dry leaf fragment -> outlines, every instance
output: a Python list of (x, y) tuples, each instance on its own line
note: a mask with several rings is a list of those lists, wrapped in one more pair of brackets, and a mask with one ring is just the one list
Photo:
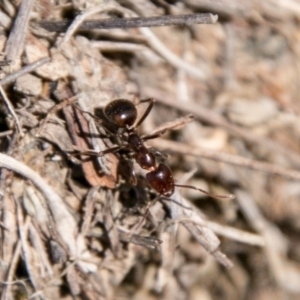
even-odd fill
[[(81, 155), (82, 163), (82, 168), (85, 175), (86, 180), (90, 183), (91, 186), (101, 186), (110, 188), (114, 188), (116, 184), (117, 176), (118, 159), (114, 154), (110, 153), (104, 156), (110, 161), (109, 175), (97, 162), (96, 157), (92, 157), (87, 155)], [(74, 107), (66, 107), (63, 109), (65, 116), (69, 131), (72, 137), (74, 143), (78, 149), (86, 150), (91, 148), (91, 142), (89, 138), (90, 132), (87, 120), (85, 118), (79, 109)]]

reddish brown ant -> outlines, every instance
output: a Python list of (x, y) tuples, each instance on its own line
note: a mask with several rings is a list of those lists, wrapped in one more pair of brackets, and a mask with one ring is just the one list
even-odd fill
[[(132, 152), (136, 161), (140, 166), (142, 168), (149, 171), (146, 175), (147, 182), (158, 194), (169, 198), (174, 192), (175, 186), (197, 190), (211, 197), (218, 198), (234, 198), (234, 195), (214, 195), (193, 186), (175, 184), (175, 182), (171, 171), (169, 167), (162, 162), (157, 165), (154, 153), (144, 145), (144, 141), (161, 136), (166, 130), (162, 130), (152, 135), (147, 135), (141, 138), (138, 134), (137, 129), (147, 117), (152, 109), (154, 104), (155, 100), (151, 98), (149, 99), (140, 100), (140, 103), (150, 102), (142, 117), (141, 117), (135, 125), (137, 118), (137, 110), (135, 105), (131, 101), (124, 99), (118, 99), (111, 102), (104, 108), (104, 113), (108, 120), (116, 126), (119, 130), (118, 135), (123, 145), (110, 148), (101, 152), (93, 153), (97, 155), (105, 155), (105, 154), (118, 151), (122, 149), (126, 149)], [(134, 182), (136, 182), (134, 177)], [(133, 175), (135, 177), (134, 172)]]
[[(118, 99), (111, 102), (104, 108), (103, 112), (110, 124), (103, 124), (107, 132), (111, 132), (111, 126), (116, 128), (115, 136), (119, 138), (119, 145), (102, 151), (83, 151), (74, 147), (76, 153), (100, 156), (110, 153), (124, 150), (132, 154), (134, 158), (141, 168), (147, 170), (146, 179), (150, 187), (158, 193), (158, 196), (148, 204), (142, 220), (131, 229), (130, 234), (132, 234), (141, 226), (147, 215), (150, 207), (160, 196), (169, 197), (173, 195), (175, 187), (180, 187), (192, 189), (199, 191), (213, 198), (230, 199), (234, 198), (234, 195), (217, 195), (209, 193), (201, 189), (188, 185), (180, 185), (175, 183), (172, 172), (166, 164), (162, 163), (157, 164), (155, 156), (162, 153), (151, 150), (145, 146), (144, 141), (156, 138), (160, 136), (167, 130), (174, 126), (172, 126), (141, 137), (138, 133), (138, 128), (144, 121), (152, 110), (155, 100), (151, 98), (149, 99), (140, 100), (140, 103), (150, 102), (148, 106), (141, 118), (137, 122), (137, 111), (136, 107), (131, 101), (124, 99)], [(70, 104), (77, 99), (72, 97), (57, 106), (50, 113), (42, 123), (37, 133), (38, 135), (52, 113), (59, 109)], [(132, 176), (131, 181), (136, 185), (136, 178), (132, 168), (131, 172)], [(92, 117), (98, 119), (89, 112), (81, 111), (87, 113)]]

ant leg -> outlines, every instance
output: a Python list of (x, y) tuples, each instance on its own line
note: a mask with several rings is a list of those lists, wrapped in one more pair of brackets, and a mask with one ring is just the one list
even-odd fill
[(75, 96), (68, 98), (63, 100), (63, 101), (58, 104), (54, 105), (49, 111), (47, 114), (47, 116), (41, 121), (38, 129), (36, 133), (37, 138), (38, 137), (46, 124), (48, 122), (52, 115), (53, 115), (59, 110), (71, 104), (75, 101), (77, 100), (77, 96)]
[(130, 170), (131, 172), (129, 182), (130, 180), (131, 185), (136, 186), (137, 184), (137, 180), (136, 175), (134, 169), (134, 161), (131, 157), (130, 162)]
[(132, 236), (142, 225), (146, 218), (150, 210), (150, 207), (155, 204), (155, 203), (159, 198), (162, 195), (159, 195), (151, 201), (148, 205), (144, 214), (143, 215), (142, 219), (135, 225), (134, 226), (130, 231), (128, 234), (128, 236)]
[(156, 157), (160, 159), (166, 159), (168, 158), (168, 154), (162, 152), (157, 150), (152, 150), (154, 151), (151, 151), (155, 156)]
[(174, 130), (178, 129), (192, 121), (194, 119), (193, 115), (186, 115), (186, 116), (179, 118), (174, 121), (165, 123), (158, 128), (152, 133), (141, 136), (142, 140), (146, 140), (153, 139), (159, 137), (169, 130)]
[(96, 121), (100, 123), (102, 123), (102, 120), (94, 115), (88, 111), (83, 110), (77, 105), (76, 104), (76, 109), (77, 109), (83, 113), (87, 114), (88, 115)]
[(77, 154), (87, 155), (96, 156), (103, 156), (109, 153), (111, 153), (119, 151), (121, 148), (122, 150), (122, 146), (117, 146), (110, 148), (107, 149), (103, 151), (88, 150), (84, 150), (78, 149), (78, 148), (74, 146), (74, 150), (76, 153)]
[[(77, 105), (75, 105), (76, 109), (77, 109), (81, 112), (88, 115), (90, 117), (95, 120), (96, 124), (101, 125), (99, 126), (103, 126), (103, 120), (100, 118), (91, 113), (91, 112), (83, 110)], [(111, 132), (110, 131), (106, 129), (108, 131), (110, 132), (108, 133), (113, 133)]]
[(163, 135), (168, 129), (163, 129), (160, 131), (156, 132), (152, 134), (145, 135), (141, 137), (143, 141), (144, 141), (157, 138)]
[(135, 126), (135, 128), (139, 127), (143, 122), (149, 114), (153, 107), (155, 100), (152, 98), (148, 98), (150, 99), (146, 99), (140, 100), (140, 103), (150, 102), (150, 103), (146, 110), (140, 119)]

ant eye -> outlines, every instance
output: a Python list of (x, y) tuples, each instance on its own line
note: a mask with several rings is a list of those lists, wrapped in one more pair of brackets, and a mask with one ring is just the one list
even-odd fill
[(133, 126), (136, 120), (137, 116), (137, 112), (136, 108), (132, 102), (128, 100), (124, 99), (117, 99), (119, 100), (115, 100), (110, 103), (105, 107), (104, 112), (109, 121), (122, 128), (129, 127)]

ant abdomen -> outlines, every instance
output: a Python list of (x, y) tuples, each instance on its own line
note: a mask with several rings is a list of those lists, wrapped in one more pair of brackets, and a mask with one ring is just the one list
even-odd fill
[(110, 121), (114, 124), (121, 128), (132, 127), (135, 122), (137, 118), (137, 110), (135, 106), (131, 101), (124, 99), (118, 99), (113, 101), (106, 106), (104, 110), (104, 113), (108, 119)]
[(174, 179), (172, 173), (169, 167), (162, 163), (160, 163), (156, 169), (146, 174), (146, 178), (150, 186), (157, 192), (161, 195), (168, 197), (170, 197), (174, 192), (174, 186), (175, 188)]

